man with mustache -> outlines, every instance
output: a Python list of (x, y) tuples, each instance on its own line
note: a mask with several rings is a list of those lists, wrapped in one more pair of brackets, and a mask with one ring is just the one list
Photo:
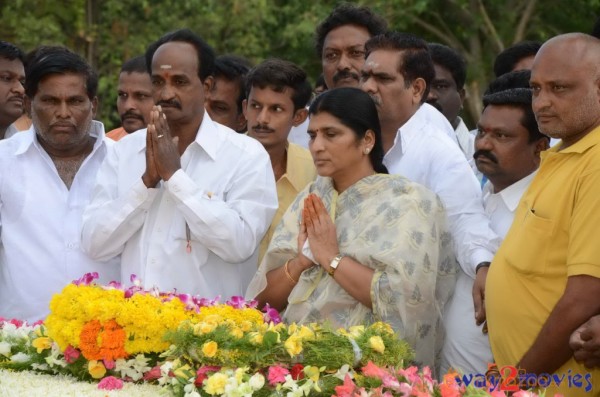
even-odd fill
[(82, 57), (63, 47), (44, 47), (36, 52), (27, 65), (25, 90), (27, 108), (32, 117), (33, 127), (0, 143), (0, 317), (24, 319), (31, 322), (43, 319), (48, 315), (50, 298), (72, 281), (89, 272), (99, 272), (101, 282), (119, 281), (119, 260), (114, 258), (92, 259), (83, 252), (80, 245), (82, 214), (91, 197), (94, 180), (112, 142), (106, 139), (102, 123), (93, 120), (97, 105), (97, 75)]
[(252, 69), (246, 77), (246, 86), (247, 98), (243, 103), (244, 114), (248, 122), (248, 135), (258, 140), (265, 148), (269, 154), (276, 182), (279, 206), (268, 230), (260, 245), (259, 263), (265, 253), (274, 231), (286, 210), (302, 189), (316, 178), (316, 169), (309, 151), (295, 144), (287, 142), (291, 128), (305, 122), (308, 113), (305, 107), (311, 96), (311, 87), (303, 70), (291, 62), (278, 59), (269, 59)]
[(140, 129), (146, 128), (150, 117), (150, 112), (154, 103), (152, 97), (152, 87), (144, 56), (139, 56), (125, 62), (122, 67), (120, 72), (118, 86), (117, 109), (123, 126), (106, 133), (108, 137), (116, 141), (131, 133)]
[(212, 86), (207, 93), (205, 106), (208, 113), (213, 120), (230, 128), (239, 133), (246, 132), (247, 123), (243, 113), (243, 108), (242, 103), (246, 96), (245, 91), (245, 77), (252, 66), (249, 61), (244, 58), (233, 55), (221, 55), (216, 58)]
[[(498, 366), (513, 365), (527, 373), (579, 377), (579, 387), (563, 381), (558, 388), (555, 382), (546, 389), (546, 395), (558, 394), (573, 396), (600, 395), (600, 369), (588, 369), (581, 363), (576, 362), (569, 344), (570, 334), (600, 311), (600, 247), (596, 238), (600, 212), (600, 39), (581, 33), (572, 33), (557, 36), (545, 42), (536, 54), (531, 71), (530, 85), (533, 91), (532, 106), (540, 132), (561, 141), (542, 154), (540, 167), (516, 209), (513, 223), (491, 265), (487, 279), (486, 296), (486, 309), (491, 347)], [(595, 380), (588, 387), (581, 387), (584, 374)]]
[(24, 87), (25, 75), (23, 61), (23, 53), (19, 48), (12, 44), (4, 41), (0, 41), (0, 139), (10, 138), (18, 130), (12, 125), (23, 113)]
[(121, 254), (124, 280), (135, 274), (143, 280), (144, 286), (213, 298), (219, 295), (224, 298), (243, 294), (257, 267), (257, 248), (277, 208), (277, 193), (268, 154), (259, 142), (211, 120), (204, 106), (206, 90), (210, 89), (215, 55), (212, 48), (201, 38), (186, 28), (166, 34), (147, 48), (146, 60), (151, 76), (155, 106), (152, 111), (148, 128), (131, 134), (117, 144), (101, 168), (92, 201), (85, 212), (82, 236), (83, 246), (92, 257), (101, 259)]
[[(540, 162), (540, 153), (548, 148), (549, 138), (539, 131), (531, 106), (532, 93), (529, 84), (530, 71), (524, 71), (507, 73), (491, 83), (483, 97), (484, 109), (477, 126), (474, 157), (477, 168), (487, 177), (488, 181), (483, 189), (483, 205), (493, 231), (503, 239), (512, 223), (517, 205), (534, 176)], [(488, 338), (484, 332), (484, 315), (482, 314), (477, 325), (472, 322), (474, 315), (471, 290), (474, 281), (466, 273), (460, 272), (454, 296), (444, 319), (446, 330), (446, 338), (442, 355), (442, 374), (451, 367), (467, 374), (485, 373), (493, 359)], [(479, 272), (488, 272), (487, 268), (483, 267)]]
[[(500, 242), (496, 234), (490, 229), (488, 220), (483, 209), (479, 184), (465, 157), (453, 140), (432, 122), (424, 103), (435, 72), (427, 44), (424, 40), (410, 34), (395, 32), (388, 32), (370, 39), (366, 44), (367, 57), (361, 72), (361, 89), (371, 95), (376, 104), (382, 132), (382, 141), (385, 154), (383, 162), (391, 173), (403, 175), (413, 181), (422, 184), (437, 194), (444, 203), (457, 259), (463, 271), (471, 278), (475, 278), (477, 271), (489, 264)], [(483, 291), (485, 279), (478, 279), (477, 287)], [(467, 293), (471, 291), (471, 286), (464, 286)]]

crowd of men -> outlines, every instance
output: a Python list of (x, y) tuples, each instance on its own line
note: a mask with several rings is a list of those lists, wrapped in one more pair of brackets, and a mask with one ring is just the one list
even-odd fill
[[(99, 272), (101, 282), (128, 281), (133, 273), (147, 285), (206, 297), (243, 295), (282, 216), (297, 194), (316, 178), (307, 135), (307, 107), (313, 94), (306, 73), (292, 62), (274, 58), (253, 66), (240, 56), (217, 56), (205, 41), (188, 29), (168, 33), (149, 45), (145, 54), (124, 63), (119, 76), (117, 107), (123, 125), (105, 134), (103, 123), (94, 120), (97, 103), (97, 75), (82, 57), (63, 47), (40, 47), (26, 57), (15, 45), (0, 41), (0, 297), (0, 317), (36, 320), (46, 317), (51, 296), (86, 272)], [(592, 239), (600, 213), (600, 137), (600, 39), (581, 33), (562, 34), (543, 43), (521, 42), (499, 54), (493, 67), (496, 77), (482, 97), (484, 110), (472, 131), (459, 116), (465, 98), (466, 62), (456, 49), (388, 29), (385, 20), (367, 8), (345, 4), (336, 7), (316, 29), (316, 52), (321, 61), (325, 90), (352, 85), (368, 93), (377, 106), (385, 154), (384, 163), (391, 174), (401, 174), (437, 193), (445, 207), (456, 257), (461, 269), (452, 300), (447, 302), (444, 318), (446, 341), (436, 364), (442, 374), (453, 368), (469, 374), (485, 373), (489, 364), (512, 365), (533, 374), (592, 374), (592, 379), (600, 379), (600, 246)], [(589, 391), (566, 382), (554, 389), (572, 397)], [(600, 380), (595, 381), (593, 395), (600, 395)]]

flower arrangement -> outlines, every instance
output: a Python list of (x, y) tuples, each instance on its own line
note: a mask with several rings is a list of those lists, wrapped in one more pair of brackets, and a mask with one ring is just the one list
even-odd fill
[[(460, 384), (458, 374), (447, 374), (441, 383), (434, 380), (429, 369), (409, 366), (414, 353), (386, 323), (377, 323), (335, 330), (327, 324), (282, 324), (276, 311), (267, 307), (264, 314), (256, 309), (256, 304), (235, 296), (225, 303), (181, 294), (144, 290), (136, 277), (132, 276), (133, 287), (125, 289), (118, 283), (101, 286), (94, 283), (98, 274), (88, 274), (67, 287), (52, 299), (50, 315), (45, 322), (31, 325), (15, 320), (0, 319), (0, 390), (22, 381), (23, 377), (6, 371), (30, 371), (52, 375), (62, 386), (50, 387), (51, 379), (41, 377), (45, 394), (65, 395), (78, 387), (72, 380), (98, 381), (96, 388), (104, 391), (128, 389), (130, 395), (153, 395), (156, 389), (132, 389), (135, 384), (157, 384), (170, 395), (190, 397), (229, 396), (301, 396), (324, 395), (345, 397), (392, 396), (446, 397), (483, 396), (504, 397), (504, 392)], [(519, 397), (536, 397), (534, 393), (519, 391), (512, 395)]]

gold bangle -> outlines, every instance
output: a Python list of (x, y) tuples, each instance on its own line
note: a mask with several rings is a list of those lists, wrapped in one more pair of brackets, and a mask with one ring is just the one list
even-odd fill
[(294, 285), (298, 283), (298, 280), (294, 280), (294, 279), (289, 271), (289, 267), (288, 266), (291, 259), (287, 261), (286, 262), (284, 266), (284, 271), (286, 276)]

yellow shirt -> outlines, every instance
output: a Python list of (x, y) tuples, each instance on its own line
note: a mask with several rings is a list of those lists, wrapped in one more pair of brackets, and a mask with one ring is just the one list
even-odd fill
[[(515, 365), (530, 348), (564, 291), (569, 276), (588, 275), (600, 278), (600, 245), (597, 239), (597, 229), (600, 224), (600, 126), (579, 141), (562, 151), (558, 151), (559, 144), (543, 153), (540, 168), (517, 208), (513, 224), (494, 259), (487, 278), (486, 291), (486, 307), (490, 340), (494, 357), (498, 366)], [(552, 396), (557, 391), (566, 396), (591, 395), (584, 390), (588, 384), (586, 377), (593, 377), (593, 395), (600, 395), (600, 370), (590, 370), (570, 359), (555, 373), (559, 376), (566, 375), (560, 387), (549, 386), (547, 395)], [(576, 387), (577, 382), (569, 385), (569, 374), (573, 378), (577, 373), (582, 376), (580, 387)], [(600, 299), (591, 295), (588, 299)]]
[(279, 206), (270, 226), (260, 244), (259, 259), (258, 264), (260, 264), (270, 242), (276, 228), (285, 212), (289, 206), (294, 200), (300, 191), (302, 191), (306, 185), (315, 180), (317, 174), (310, 151), (290, 142), (287, 149), (287, 155), (286, 172), (276, 183), (276, 187), (278, 196)]

